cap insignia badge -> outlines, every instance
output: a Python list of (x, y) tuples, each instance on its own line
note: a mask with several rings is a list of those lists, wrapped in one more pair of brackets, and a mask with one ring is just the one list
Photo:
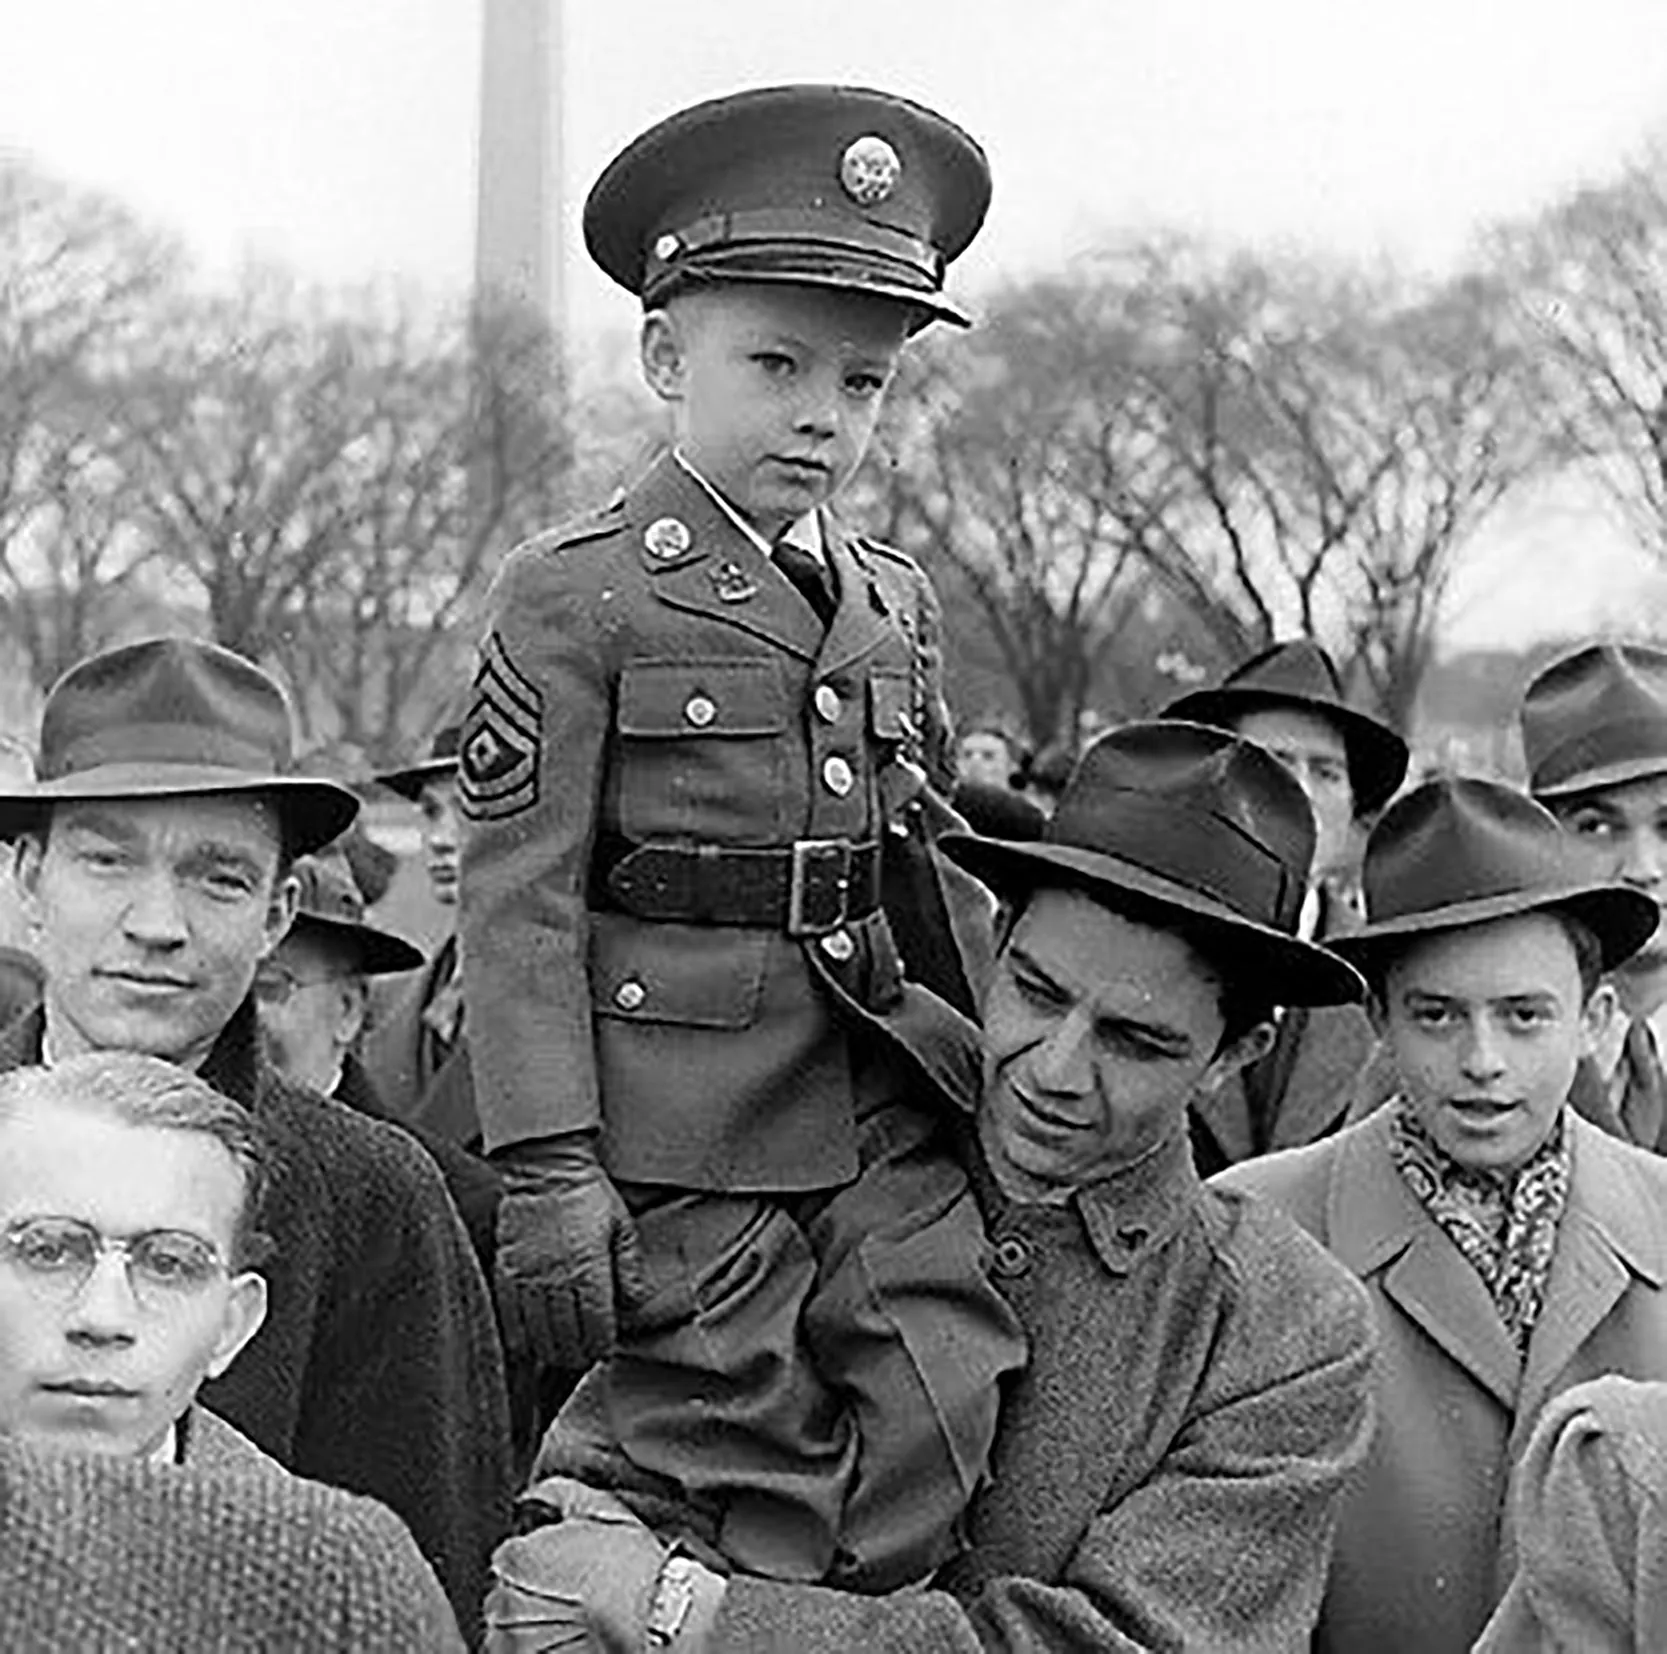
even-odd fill
[(891, 144), (878, 135), (870, 134), (855, 139), (845, 150), (840, 163), (840, 181), (846, 193), (861, 206), (869, 207), (881, 203), (892, 194), (902, 169), (902, 162)]
[(657, 519), (649, 525), (644, 534), (644, 546), (651, 555), (663, 561), (672, 561), (684, 555), (690, 548), (692, 541), (690, 530), (680, 519), (668, 516)]

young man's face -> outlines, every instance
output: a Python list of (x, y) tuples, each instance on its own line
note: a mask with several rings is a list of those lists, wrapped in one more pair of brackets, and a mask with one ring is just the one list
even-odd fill
[(1044, 889), (1030, 901), (1003, 949), (983, 1008), (987, 1058), (978, 1132), (992, 1173), (1008, 1197), (1029, 1202), (1064, 1200), (1074, 1190), (1132, 1166), (1185, 1128), (1188, 1104), (1197, 1091), (1211, 1088), (1264, 1047), (1266, 1030), (1257, 1030), (1227, 1050), (1218, 1051), (1223, 1031), (1219, 984), (1187, 941), (1174, 934), (1133, 923), (1077, 892)]
[(30, 1099), (0, 1115), (0, 1236), (28, 1237), (37, 1256), (51, 1240), (33, 1219), (73, 1219), (110, 1240), (165, 1235), (168, 1249), (208, 1247), (218, 1266), (191, 1289), (158, 1286), (120, 1254), (104, 1251), (80, 1286), (64, 1273), (23, 1268), (10, 1245), (0, 1245), (0, 1431), (80, 1451), (137, 1456), (155, 1448), (206, 1379), (222, 1373), (261, 1325), (266, 1311), (266, 1285), (258, 1274), (234, 1270), (236, 1237), (244, 1196), (244, 1172), (220, 1141), (202, 1132), (126, 1124), (100, 1109), (51, 1099)]
[(457, 779), (455, 773), (435, 775), (423, 783), (418, 800), (423, 819), (423, 845), (426, 870), (435, 899), (443, 906), (456, 906), (459, 893), (459, 852), (460, 846)]
[(1462, 1165), (1505, 1172), (1523, 1164), (1546, 1140), (1571, 1088), (1579, 1059), (1592, 1050), (1612, 1002), (1603, 988), (1583, 1002), (1575, 947), (1558, 919), (1542, 912), (1442, 932), (1414, 944), (1391, 965), (1385, 981), (1384, 1027), (1404, 1093), (1435, 1142)]
[(217, 795), (64, 803), (55, 808), (47, 843), (25, 839), (18, 852), (17, 872), (46, 979), (45, 1000), (52, 1054), (58, 1058), (89, 1050), (130, 1049), (194, 1067), (207, 1053), (248, 991), (258, 963), (278, 945), (294, 913), (297, 889), (293, 879), (278, 880), (279, 830), (268, 805), (251, 795)]
[(1302, 785), (1314, 814), (1317, 834), (1313, 868), (1314, 878), (1346, 868), (1351, 858), (1351, 834), (1355, 816), (1355, 802), (1349, 770), (1346, 744), (1340, 730), (1327, 718), (1295, 706), (1271, 706), (1246, 712), (1235, 721), (1235, 733), (1271, 752)]
[(677, 441), (685, 458), (770, 540), (787, 525), (829, 500), (856, 470), (871, 438), (885, 391), (903, 346), (909, 311), (899, 303), (836, 290), (789, 284), (719, 283), (682, 296), (645, 319), (642, 346), (645, 375), (654, 391), (673, 406)]
[[(1642, 891), (1661, 903), (1667, 900), (1667, 777), (1666, 773), (1588, 793), (1546, 801), (1571, 834), (1598, 857), (1599, 875)], [(1615, 973), (1615, 983), (1630, 1014), (1648, 1016), (1667, 1000), (1667, 931), (1659, 926), (1653, 938)]]
[(338, 1081), (342, 1059), (363, 1026), (367, 996), (363, 978), (355, 973), (349, 950), (321, 938), (302, 921), (288, 934), (273, 955), (258, 967), (253, 985), (258, 1012), (277, 1069), (288, 1077), (324, 1095), (330, 1095)]

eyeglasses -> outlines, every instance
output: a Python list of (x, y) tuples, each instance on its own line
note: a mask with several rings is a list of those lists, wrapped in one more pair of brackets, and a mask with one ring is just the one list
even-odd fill
[(71, 1302), (83, 1291), (99, 1261), (109, 1252), (122, 1255), (129, 1289), (142, 1310), (160, 1315), (180, 1309), (230, 1271), (213, 1244), (183, 1231), (151, 1230), (125, 1238), (112, 1237), (77, 1219), (45, 1216), (16, 1221), (0, 1233), (0, 1263), (34, 1292), (56, 1302)]
[(299, 975), (282, 966), (267, 964), (258, 970), (253, 982), (253, 992), (258, 1004), (274, 1007), (283, 1007), (301, 988), (346, 980), (350, 972), (330, 972), (307, 976)]

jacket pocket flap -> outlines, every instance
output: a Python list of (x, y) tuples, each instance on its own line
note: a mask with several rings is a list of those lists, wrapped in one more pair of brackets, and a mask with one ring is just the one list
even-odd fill
[(599, 1015), (632, 1022), (729, 1029), (749, 1028), (759, 1014), (770, 934), (747, 930), (648, 922), (621, 915), (598, 913), (592, 916), (591, 976), (595, 1008)]
[(770, 659), (680, 660), (636, 662), (621, 672), (616, 722), (619, 733), (629, 737), (666, 738), (778, 735), (787, 728), (786, 694), (776, 663)]

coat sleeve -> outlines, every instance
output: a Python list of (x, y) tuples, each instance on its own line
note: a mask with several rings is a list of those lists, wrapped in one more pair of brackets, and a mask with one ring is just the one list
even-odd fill
[(587, 966), (589, 930), (585, 899), (611, 711), (600, 618), (607, 594), (592, 589), (593, 563), (567, 546), (551, 549), (535, 544), (512, 555), (496, 585), (460, 745), (461, 905), (465, 991), (476, 1104), (487, 1152), (555, 1133), (592, 1128), (600, 1123)]
[(718, 1623), (713, 1654), (790, 1647), (807, 1654), (854, 1648), (909, 1654), (969, 1654), (975, 1650), (1133, 1654), (1137, 1651), (1208, 1650), (1213, 1654), (1305, 1649), (1318, 1612), (1335, 1524), (1347, 1479), (1364, 1458), (1371, 1434), (1371, 1311), (1362, 1291), (1344, 1281), (1319, 1348), (1309, 1343), (1300, 1362), (1261, 1367), (1259, 1380), (1209, 1396), (1148, 1479), (1092, 1521), (1058, 1580), (991, 1577), (966, 1601), (937, 1590), (873, 1599), (750, 1579), (731, 1580)]
[(350, 1189), (339, 1189), (340, 1224), (331, 1274), (347, 1289), (329, 1294), (329, 1312), (315, 1339), (291, 1467), (299, 1474), (378, 1499), (403, 1519), (441, 1580), (462, 1625), (474, 1623), (486, 1588), (491, 1550), (507, 1531), (512, 1488), (507, 1395), (495, 1320), (484, 1277), (438, 1172), (417, 1144), (391, 1125), (354, 1119), (353, 1128), (374, 1136), (372, 1152), (354, 1156)]

